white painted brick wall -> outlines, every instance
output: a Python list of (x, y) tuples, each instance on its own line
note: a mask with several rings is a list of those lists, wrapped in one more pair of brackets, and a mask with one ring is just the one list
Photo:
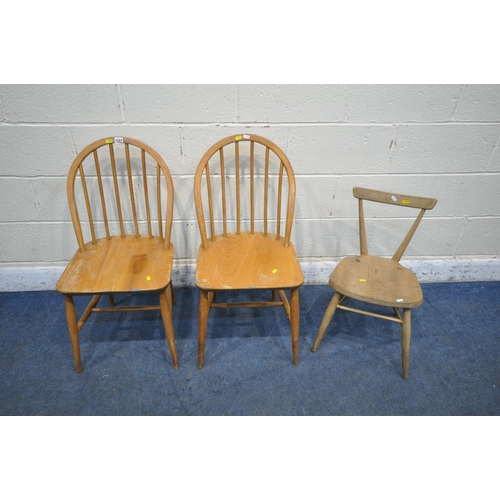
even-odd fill
[[(331, 262), (358, 252), (357, 203), (351, 194), (354, 185), (438, 198), (437, 208), (427, 213), (405, 255), (412, 261), (497, 262), (500, 246), (500, 85), (0, 85), (0, 291), (3, 270), (62, 268), (77, 249), (66, 200), (65, 184), (67, 172), (76, 154), (93, 140), (108, 136), (130, 135), (149, 144), (163, 156), (174, 177), (175, 197), (173, 240), (177, 265), (194, 263), (200, 241), (193, 203), (193, 176), (201, 156), (214, 142), (229, 135), (250, 132), (267, 137), (280, 146), (289, 157), (297, 177), (297, 202), (292, 239), (309, 277), (311, 263)], [(369, 244), (372, 252), (390, 256), (398, 242), (390, 237), (408, 227), (410, 211), (393, 212), (392, 207), (367, 205)]]

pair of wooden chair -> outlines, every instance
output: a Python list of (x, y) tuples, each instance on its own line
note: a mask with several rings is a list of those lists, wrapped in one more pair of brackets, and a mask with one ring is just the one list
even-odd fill
[[(92, 312), (160, 310), (174, 369), (179, 368), (171, 313), (175, 298), (171, 280), (174, 247), (171, 242), (174, 195), (174, 187), (169, 169), (159, 154), (143, 142), (128, 137), (100, 139), (85, 148), (75, 159), (68, 174), (67, 191), (69, 206), (79, 248), (58, 281), (56, 289), (64, 295), (67, 321), (77, 373), (82, 371), (79, 341), (79, 331)], [(294, 247), (290, 240), (296, 195), (295, 176), (289, 160), (280, 148), (265, 138), (251, 134), (226, 137), (212, 146), (201, 159), (195, 175), (194, 194), (196, 212), (201, 238), (196, 271), (196, 284), (200, 291), (198, 315), (198, 368), (203, 367), (208, 316), (211, 308), (282, 306), (291, 322), (292, 362), (297, 365), (299, 340), (299, 288), (303, 283), (303, 275)], [(348, 308), (341, 303), (348, 297), (393, 307), (397, 318), (389, 318), (402, 324), (403, 337), (403, 377), (408, 375), (410, 324), (409, 310), (422, 302), (421, 290), (415, 275), (398, 263), (425, 210), (433, 207), (436, 201), (356, 188), (354, 193), (360, 200), (361, 256), (343, 260), (331, 275), (330, 284), (336, 291), (323, 320), (312, 351), (316, 350), (336, 308)], [(368, 256), (361, 199), (421, 208), (419, 216), (402, 245), (391, 260)], [(217, 300), (217, 292), (248, 289), (271, 291), (270, 301), (262, 302), (222, 303)], [(157, 292), (160, 304), (148, 306), (116, 306), (114, 299), (114, 294)], [(74, 295), (93, 295), (79, 321), (73, 299)], [(109, 307), (96, 307), (104, 294), (110, 302)]]

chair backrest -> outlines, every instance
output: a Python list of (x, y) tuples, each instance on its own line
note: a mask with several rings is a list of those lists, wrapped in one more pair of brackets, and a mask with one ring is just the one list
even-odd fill
[[(127, 234), (133, 234), (137, 237), (148, 234), (149, 238), (158, 237), (167, 250), (170, 246), (174, 195), (173, 182), (167, 165), (158, 153), (149, 146), (138, 140), (126, 137), (116, 137), (97, 140), (82, 150), (75, 159), (68, 174), (67, 183), (67, 194), (70, 211), (80, 251), (84, 252), (86, 240), (95, 245), (101, 237), (109, 240), (114, 233), (123, 237)], [(82, 230), (82, 222), (86, 222), (90, 233), (86, 239)], [(80, 213), (86, 213), (87, 219), (80, 217)]]
[[(203, 247), (207, 248), (209, 239), (214, 240), (217, 235), (227, 236), (229, 231), (240, 235), (245, 229), (253, 235), (260, 226), (264, 235), (273, 234), (278, 240), (282, 238), (285, 246), (289, 245), (293, 219), (295, 200), (295, 178), (291, 164), (282, 150), (269, 140), (254, 134), (243, 134), (228, 137), (217, 142), (205, 153), (200, 162), (195, 175), (194, 193), (197, 216)], [(207, 229), (204, 214), (208, 212), (210, 237), (207, 236)], [(283, 238), (281, 233), (284, 225)], [(288, 192), (285, 197), (282, 192)]]
[(425, 212), (433, 208), (438, 201), (433, 198), (419, 197), (415, 196), (398, 194), (370, 189), (353, 187), (353, 195), (358, 199), (359, 215), (359, 223), (360, 251), (361, 255), (368, 255), (368, 249), (364, 217), (363, 200), (400, 206), (421, 209), (417, 217), (400, 245), (394, 254), (392, 260), (399, 262), (414, 234)]

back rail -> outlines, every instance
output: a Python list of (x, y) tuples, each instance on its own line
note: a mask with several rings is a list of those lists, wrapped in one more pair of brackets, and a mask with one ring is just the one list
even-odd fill
[(280, 161), (279, 176), (278, 186), (277, 201), (277, 209), (276, 232), (276, 239), (278, 240), (280, 239), (281, 225), (281, 203), (283, 184), (283, 161)]
[(160, 242), (164, 242), (163, 235), (162, 219), (161, 210), (161, 185), (160, 180), (161, 178), (160, 173), (161, 167), (157, 162), (156, 170), (157, 204), (158, 229), (159, 233), (159, 238)]
[(148, 233), (149, 239), (152, 239), (153, 235), (152, 231), (151, 220), (150, 205), (149, 200), (148, 183), (147, 176), (146, 161), (145, 150), (141, 148), (141, 161), (142, 167), (143, 185), (145, 204), (147, 220)]
[(135, 234), (136, 237), (139, 237), (140, 233), (139, 232), (138, 221), (136, 208), (134, 191), (131, 165), (130, 156), (129, 144), (125, 143), (126, 162), (127, 166), (127, 172), (129, 189), (131, 204), (132, 211), (134, 224)]
[(112, 170), (113, 180), (115, 192), (115, 197), (116, 201), (120, 227), (120, 233), (123, 238), (125, 235), (124, 225), (122, 212), (118, 182), (116, 164), (114, 152), (113, 143), (109, 143), (109, 148)]
[(269, 147), (266, 146), (265, 161), (264, 189), (264, 236), (267, 236), (268, 232), (268, 208), (269, 186)]
[(93, 218), (91, 206), (88, 192), (87, 185), (83, 168), (83, 164), (80, 165), (78, 169), (80, 176), (87, 211), (89, 220), (90, 232), (91, 230), (92, 243), (96, 245), (96, 237)]
[(240, 224), (241, 213), (240, 212), (240, 166), (239, 159), (240, 161), (239, 154), (239, 142), (237, 141), (233, 144), (235, 144), (235, 166), (236, 198), (236, 202), (237, 234), (239, 235), (241, 231)]
[(209, 208), (210, 225), (211, 233), (211, 240), (214, 241), (215, 239), (214, 216), (213, 207), (212, 191), (211, 186), (210, 171), (209, 162), (207, 161), (205, 169), (206, 176), (207, 192)]
[(223, 235), (227, 237), (227, 214), (226, 197), (225, 174), (224, 156), (223, 147), (221, 147), (219, 151), (220, 153), (220, 159), (221, 179), (222, 201), (223, 226)]
[(254, 177), (254, 146), (255, 144), (253, 140), (250, 143), (250, 199), (251, 207), (250, 205), (251, 213), (251, 234), (254, 234), (255, 229), (254, 225), (255, 219), (255, 200)]
[(109, 241), (110, 235), (108, 219), (105, 199), (101, 173), (99, 160), (98, 156), (97, 149), (94, 149), (93, 154), (96, 171), (98, 182), (102, 210), (105, 228), (106, 233), (106, 237)]

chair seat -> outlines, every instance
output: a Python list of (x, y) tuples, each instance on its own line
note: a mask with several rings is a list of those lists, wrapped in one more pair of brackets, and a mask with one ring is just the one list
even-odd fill
[(423, 294), (417, 278), (414, 273), (397, 262), (390, 259), (366, 255), (344, 258), (337, 266), (331, 275), (329, 283), (333, 289), (343, 295), (366, 302), (379, 305), (401, 308), (413, 308), (421, 305), (423, 301)]
[(250, 289), (283, 289), (299, 287), (303, 282), (303, 276), (295, 250), (291, 242), (288, 247), (284, 247), (284, 238), (277, 240), (275, 235), (265, 235), (261, 233), (253, 233), (246, 232), (240, 234), (230, 233), (225, 236), (219, 235), (215, 237), (215, 241), (209, 240), (207, 250), (200, 246), (196, 274), (196, 285), (203, 290)]
[(126, 235), (125, 237), (115, 236), (108, 239), (104, 238), (97, 240), (96, 244), (87, 243), (85, 252), (77, 251), (58, 281), (55, 289), (64, 294), (92, 294), (149, 291), (157, 291), (166, 288), (170, 282), (174, 250), (172, 244), (167, 251), (157, 237)]

